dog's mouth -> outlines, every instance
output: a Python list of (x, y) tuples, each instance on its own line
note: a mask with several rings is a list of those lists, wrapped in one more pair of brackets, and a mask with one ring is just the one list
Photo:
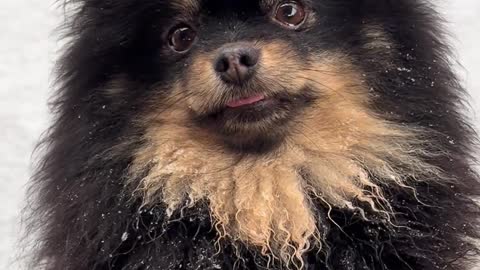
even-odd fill
[(251, 128), (256, 125), (268, 126), (268, 123), (279, 122), (296, 110), (300, 106), (302, 102), (306, 102), (306, 99), (286, 93), (282, 93), (270, 95), (263, 93), (253, 93), (253, 94), (230, 98), (227, 102), (223, 103), (205, 117), (204, 120), (216, 123), (217, 127), (222, 126), (225, 128), (235, 126), (235, 130), (231, 132), (245, 130)]
[(265, 101), (266, 97), (264, 94), (257, 94), (249, 97), (237, 99), (232, 99), (231, 101), (227, 102), (226, 106), (233, 109), (254, 105), (261, 102)]
[(271, 117), (278, 117), (282, 114), (286, 114), (287, 111), (293, 109), (290, 98), (278, 95), (274, 96), (268, 96), (264, 94), (254, 94), (249, 96), (240, 98), (233, 99), (228, 102), (218, 111), (212, 115), (216, 121), (220, 121), (220, 124), (227, 125), (236, 125), (239, 130), (241, 125), (243, 128), (256, 123), (266, 123), (272, 120)]
[(263, 144), (269, 144), (284, 137), (288, 130), (288, 123), (300, 112), (302, 108), (306, 107), (315, 99), (310, 90), (306, 89), (294, 94), (285, 91), (273, 94), (261, 93), (251, 93), (247, 95), (230, 98), (209, 113), (196, 118), (196, 122), (215, 133), (220, 135), (227, 141), (233, 144), (241, 145), (242, 149), (251, 144), (256, 145), (260, 142)]

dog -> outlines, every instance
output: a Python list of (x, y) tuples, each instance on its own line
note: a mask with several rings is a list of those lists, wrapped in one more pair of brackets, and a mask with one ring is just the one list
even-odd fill
[(479, 177), (474, 170), (475, 133), (463, 114), (465, 93), (451, 67), (452, 58), (440, 17), (426, 0), (159, 0), (145, 1), (67, 0), (66, 47), (56, 67), (57, 81), (52, 107), (55, 120), (39, 145), (40, 160), (29, 191), (28, 234), (37, 237), (31, 253), (31, 269), (61, 270), (220, 269), (312, 269), (467, 270), (474, 265), (478, 250), (480, 208), (474, 200), (480, 196)]

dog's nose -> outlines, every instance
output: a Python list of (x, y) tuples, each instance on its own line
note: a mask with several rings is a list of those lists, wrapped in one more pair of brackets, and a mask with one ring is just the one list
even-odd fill
[(255, 72), (260, 56), (260, 50), (250, 45), (242, 44), (232, 44), (234, 45), (227, 46), (221, 49), (218, 56), (214, 62), (214, 68), (224, 82), (231, 84), (241, 84), (251, 79)]

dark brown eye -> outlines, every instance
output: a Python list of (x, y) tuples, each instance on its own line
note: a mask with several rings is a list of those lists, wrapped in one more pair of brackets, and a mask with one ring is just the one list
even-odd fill
[(275, 20), (284, 25), (290, 28), (296, 29), (304, 22), (306, 17), (306, 13), (305, 9), (303, 5), (297, 1), (284, 1), (278, 5), (275, 14)]
[(196, 39), (196, 33), (193, 29), (188, 26), (184, 25), (177, 27), (172, 30), (170, 35), (169, 36), (169, 44), (172, 49), (177, 52), (185, 52), (189, 50), (192, 46), (193, 44)]

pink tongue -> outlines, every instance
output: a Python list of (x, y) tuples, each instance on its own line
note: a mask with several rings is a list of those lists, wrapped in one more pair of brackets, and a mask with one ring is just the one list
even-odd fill
[(265, 96), (260, 94), (255, 96), (254, 96), (239, 100), (234, 100), (227, 103), (226, 105), (231, 108), (235, 108), (243, 106), (248, 105), (261, 101), (265, 99)]

